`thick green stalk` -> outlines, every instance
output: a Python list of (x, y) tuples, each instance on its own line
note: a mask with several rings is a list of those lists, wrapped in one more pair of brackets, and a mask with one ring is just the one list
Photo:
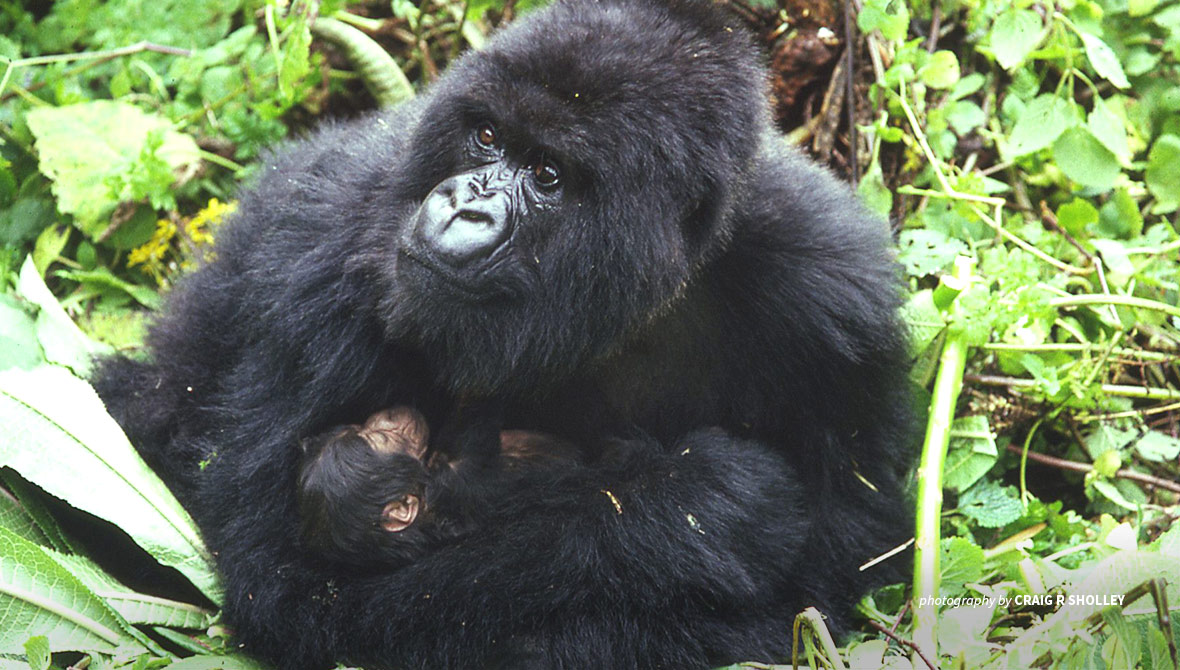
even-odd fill
[[(967, 352), (966, 332), (959, 316), (960, 308), (956, 299), (946, 310), (949, 325), (933, 390), (927, 427), (918, 473), (918, 488), (913, 581), (913, 596), (914, 643), (929, 659), (937, 659), (937, 621), (938, 609), (934, 602), (939, 590), (940, 523), (942, 506), (942, 480), (950, 429), (963, 379)], [(974, 259), (962, 257), (956, 259), (953, 277), (944, 278), (944, 284), (961, 291), (966, 288), (974, 271)], [(925, 664), (915, 652), (913, 662), (915, 668)]]

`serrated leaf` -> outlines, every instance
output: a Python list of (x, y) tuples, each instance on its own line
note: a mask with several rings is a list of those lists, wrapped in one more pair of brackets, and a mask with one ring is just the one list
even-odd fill
[(1115, 156), (1084, 127), (1075, 127), (1067, 130), (1059, 136), (1052, 146), (1054, 159), (1064, 174), (1076, 183), (1091, 188), (1104, 191), (1111, 189), (1120, 172), (1120, 166)]
[(1168, 213), (1176, 210), (1180, 203), (1180, 169), (1176, 169), (1180, 162), (1180, 137), (1172, 134), (1164, 134), (1157, 139), (1150, 150), (1145, 176), (1146, 185), (1158, 202), (1154, 210), (1158, 213)]
[(958, 507), (959, 512), (972, 519), (980, 526), (986, 528), (998, 528), (1019, 519), (1023, 513), (1023, 505), (1009, 489), (989, 480), (983, 480), (960, 495)]
[(1009, 9), (996, 18), (991, 31), (990, 44), (996, 60), (1004, 69), (1009, 70), (1020, 64), (1031, 51), (1038, 45), (1042, 38), (1042, 21), (1039, 15), (1026, 9)]
[(107, 227), (106, 218), (118, 204), (118, 194), (113, 192), (110, 181), (132, 170), (147, 146), (150, 133), (162, 133), (162, 143), (155, 153), (175, 171), (187, 169), (199, 160), (199, 149), (191, 137), (175, 130), (167, 119), (122, 102), (99, 100), (61, 107), (41, 107), (30, 110), (26, 116), (30, 131), (35, 136), (40, 169), (50, 180), (61, 212), (75, 215), (77, 226), (94, 239)]
[(6, 510), (0, 514), (0, 525), (35, 544), (59, 550), (69, 550), (70, 546), (56, 521), (47, 509), (36, 499), (35, 488), (9, 468), (0, 468), (0, 482), (10, 495), (3, 495), (4, 502), (0, 503), (0, 508)]
[(175, 567), (216, 603), (221, 595), (211, 560), (192, 521), (153, 472), (140, 459), (91, 387), (84, 381), (57, 366), (43, 366), (30, 371), (12, 370), (0, 372), (0, 422), (7, 428), (0, 436), (0, 465), (8, 465), (51, 494), (120, 527), (162, 563)]
[(942, 312), (935, 306), (932, 289), (925, 289), (912, 294), (906, 304), (902, 307), (901, 314), (910, 336), (911, 354), (915, 357), (922, 353), (946, 327), (946, 322)]
[(982, 577), (985, 557), (982, 549), (968, 540), (961, 537), (944, 538), (941, 545), (940, 566), (941, 578), (940, 595), (944, 597), (958, 595), (963, 584), (979, 581)]
[(131, 624), (149, 625), (191, 629), (205, 629), (211, 624), (214, 613), (198, 606), (136, 592), (121, 584), (90, 560), (82, 556), (55, 554), (54, 559), (81, 581), (97, 596), (101, 598)]
[(1074, 123), (1072, 103), (1050, 94), (1043, 94), (1032, 100), (1026, 107), (1011, 132), (1006, 154), (1012, 158), (1029, 154), (1049, 146), (1070, 126)]
[(135, 641), (123, 629), (125, 622), (64, 568), (47, 555), (42, 548), (0, 527), (0, 653), (24, 654), (24, 643), (34, 634), (45, 635), (53, 651), (96, 651), (110, 653)]
[(1079, 32), (1088, 59), (1096, 72), (1115, 86), (1121, 89), (1129, 88), (1130, 84), (1115, 53), (1100, 37), (1084, 32)]

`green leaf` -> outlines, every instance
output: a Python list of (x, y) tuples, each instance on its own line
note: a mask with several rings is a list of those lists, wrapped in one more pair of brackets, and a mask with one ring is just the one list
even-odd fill
[(932, 289), (924, 289), (913, 294), (902, 308), (902, 316), (908, 330), (912, 356), (916, 357), (924, 351), (945, 328), (946, 324), (942, 311), (938, 309), (934, 303)]
[(160, 296), (156, 291), (149, 287), (129, 282), (118, 277), (105, 267), (100, 267), (93, 270), (60, 270), (56, 275), (102, 291), (110, 289), (127, 294), (145, 307), (156, 310), (160, 305)]
[(56, 520), (42, 503), (43, 494), (9, 468), (0, 468), (0, 485), (12, 496), (1, 496), (5, 502), (0, 504), (0, 525), (30, 542), (56, 550), (67, 551), (72, 549)]
[(1143, 231), (1144, 221), (1138, 204), (1125, 188), (1119, 188), (1101, 208), (1099, 223), (1095, 233), (1106, 237), (1120, 239), (1131, 239), (1140, 235)]
[(147, 113), (129, 104), (112, 101), (94, 101), (63, 107), (40, 107), (27, 112), (27, 123), (35, 138), (41, 172), (50, 178), (60, 212), (74, 215), (79, 228), (94, 239), (108, 226), (107, 217), (119, 203), (119, 195), (111, 185), (129, 174), (134, 174), (148, 144), (151, 132), (159, 133), (160, 146), (151, 154), (167, 162), (174, 172), (193, 168), (199, 160), (199, 150), (192, 137), (175, 131), (168, 119)]
[(1022, 62), (1027, 56), (1042, 40), (1042, 21), (1039, 15), (1026, 9), (1009, 9), (996, 18), (991, 31), (990, 44), (997, 62), (1006, 70), (1011, 70)]
[(879, 162), (873, 161), (857, 186), (857, 193), (861, 200), (870, 210), (884, 218), (888, 218), (892, 205), (892, 193), (885, 185), (881, 168)]
[(1059, 136), (1053, 145), (1054, 160), (1065, 175), (1078, 184), (1091, 188), (1104, 191), (1111, 189), (1120, 172), (1120, 167), (1115, 156), (1084, 127), (1075, 127), (1069, 129)]
[(1085, 32), (1079, 32), (1088, 59), (1096, 72), (1121, 90), (1130, 86), (1116, 54), (1101, 38)]
[(906, 4), (903, 0), (867, 0), (857, 17), (857, 24), (861, 31), (867, 33), (879, 28), (883, 37), (889, 40), (899, 40), (905, 37), (909, 22), (909, 13)]
[(998, 452), (995, 439), (986, 416), (976, 415), (955, 419), (950, 430), (950, 444), (944, 468), (943, 486), (955, 492), (965, 491), (991, 469), (998, 459)]
[(62, 224), (54, 224), (44, 228), (37, 238), (32, 256), (34, 266), (43, 277), (48, 266), (59, 257), (69, 240), (71, 228)]
[(960, 100), (954, 102), (948, 107), (947, 120), (953, 130), (961, 137), (986, 123), (986, 115), (977, 103), (970, 101)]
[(1135, 451), (1145, 460), (1165, 463), (1174, 461), (1180, 454), (1180, 440), (1171, 436), (1153, 430), (1147, 432), (1138, 440), (1134, 444)]
[(33, 368), (44, 360), (40, 345), (37, 340), (33, 313), (36, 308), (10, 295), (0, 293), (0, 369), (15, 368)]
[(161, 562), (175, 567), (215, 602), (219, 602), (220, 592), (212, 563), (192, 521), (158, 478), (140, 459), (91, 387), (61, 367), (43, 366), (30, 371), (14, 370), (0, 372), (0, 421), (6, 428), (0, 435), (0, 465), (8, 465), (42, 488), (72, 505), (107, 520), (120, 527)]
[(1166, 134), (1159, 137), (1153, 145), (1149, 154), (1145, 177), (1146, 185), (1157, 201), (1155, 213), (1168, 213), (1176, 210), (1180, 203), (1180, 136)]
[(1075, 198), (1071, 201), (1060, 206), (1056, 212), (1057, 219), (1062, 228), (1075, 237), (1080, 236), (1085, 230), (1087, 226), (1097, 223), (1099, 219), (1099, 212), (1087, 201)]
[(24, 644), (32, 634), (45, 634), (53, 651), (95, 651), (110, 653), (125, 645), (134, 644), (134, 639), (123, 629), (127, 624), (68, 571), (46, 554), (44, 549), (0, 527), (0, 653), (17, 654), (24, 653)]
[(1124, 122), (1101, 100), (1096, 100), (1094, 106), (1087, 119), (1087, 126), (1092, 134), (1096, 138), (1122, 162), (1128, 161), (1131, 156)]
[(1033, 100), (1026, 106), (1011, 132), (1006, 154), (1011, 158), (1027, 155), (1050, 145), (1070, 126), (1074, 124), (1073, 103), (1057, 97), (1052, 94), (1042, 94)]
[(960, 66), (954, 53), (946, 50), (941, 50), (933, 53), (926, 64), (919, 70), (918, 74), (922, 81), (932, 88), (941, 89), (950, 88), (956, 84), (960, 77)]
[(17, 285), (18, 294), (38, 308), (35, 323), (37, 337), (47, 361), (68, 367), (80, 375), (85, 375), (89, 371), (95, 356), (111, 353), (111, 349), (86, 337), (68, 316), (45, 284), (30, 256), (22, 266)]
[(196, 606), (163, 598), (138, 593), (128, 588), (103, 571), (99, 566), (83, 556), (55, 554), (54, 559), (86, 585), (94, 594), (102, 599), (130, 623), (135, 624), (191, 629), (205, 629), (212, 623), (214, 613)]
[(1092, 461), (1108, 451), (1123, 449), (1139, 435), (1136, 431), (1121, 429), (1106, 425), (1101, 425), (1090, 434), (1083, 439), (1083, 444)]
[(940, 595), (944, 597), (957, 595), (962, 592), (962, 585), (978, 581), (983, 577), (984, 553), (980, 547), (961, 536), (942, 539), (940, 560), (941, 571)]
[(33, 670), (48, 670), (51, 662), (51, 647), (48, 639), (44, 636), (39, 635), (30, 638), (24, 645), (25, 654), (29, 667)]
[(1159, 0), (1128, 0), (1127, 6), (1129, 16), (1136, 17), (1145, 16), (1151, 14), (1155, 9)]
[(958, 511), (974, 521), (980, 526), (986, 528), (998, 528), (1019, 519), (1023, 513), (1023, 506), (1013, 493), (1013, 487), (1003, 487), (993, 481), (982, 480), (959, 496)]
[(908, 274), (915, 276), (923, 276), (934, 273), (950, 264), (956, 256), (968, 253), (968, 247), (964, 242), (933, 230), (923, 228), (903, 230), (899, 236), (899, 259), (905, 267)]
[(241, 655), (233, 656), (196, 656), (174, 662), (167, 666), (167, 670), (271, 670), (267, 666)]

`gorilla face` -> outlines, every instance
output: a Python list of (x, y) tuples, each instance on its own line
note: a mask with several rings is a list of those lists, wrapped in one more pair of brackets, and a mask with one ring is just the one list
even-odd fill
[(560, 379), (608, 351), (676, 299), (701, 265), (727, 241), (729, 214), (767, 122), (759, 70), (751, 64), (742, 31), (716, 20), (702, 21), (693, 4), (644, 12), (633, 3), (617, 11), (575, 3), (558, 4), (536, 20), (521, 23), (497, 35), (484, 52), (456, 63), (436, 85), (410, 142), (409, 169), (396, 188), (407, 194), (417, 210), (378, 243), (379, 273), (386, 285), (380, 308), (392, 338), (413, 343), (429, 356), (444, 386), (467, 393), (507, 393)]

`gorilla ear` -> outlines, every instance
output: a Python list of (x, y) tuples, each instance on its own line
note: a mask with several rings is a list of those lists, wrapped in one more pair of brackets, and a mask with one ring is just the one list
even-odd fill
[(414, 523), (418, 515), (420, 507), (420, 501), (417, 495), (407, 494), (401, 498), (390, 502), (385, 505), (382, 511), (380, 524), (383, 530), (390, 532), (399, 532), (407, 528)]

